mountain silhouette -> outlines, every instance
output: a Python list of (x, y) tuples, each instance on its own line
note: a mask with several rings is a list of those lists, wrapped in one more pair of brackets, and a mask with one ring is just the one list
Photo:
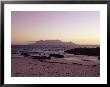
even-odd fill
[(40, 41), (36, 41), (33, 43), (29, 45), (38, 46), (59, 46), (57, 47), (63, 46), (74, 47), (78, 46), (78, 45), (72, 42), (64, 42), (60, 40), (38, 40)]

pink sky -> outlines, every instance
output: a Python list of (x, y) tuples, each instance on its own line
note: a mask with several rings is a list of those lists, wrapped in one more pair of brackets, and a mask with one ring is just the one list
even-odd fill
[(100, 40), (100, 34), (99, 36), (100, 30), (100, 12), (98, 11), (12, 11), (11, 16), (11, 34), (12, 44), (27, 44), (31, 42), (31, 41), (44, 40), (56, 40), (69, 41), (80, 44), (99, 44)]

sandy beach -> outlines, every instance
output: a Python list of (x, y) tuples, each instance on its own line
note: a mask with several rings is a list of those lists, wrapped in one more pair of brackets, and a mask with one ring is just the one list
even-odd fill
[(47, 59), (40, 61), (42, 60), (33, 59), (30, 57), (12, 57), (11, 62), (11, 76), (14, 77), (99, 77), (100, 75), (100, 60), (95, 60), (91, 58), (92, 59), (86, 58), (77, 58), (77, 57), (65, 59), (53, 59), (49, 60)]
[(14, 77), (100, 77), (100, 12), (98, 11), (63, 11), (63, 9), (61, 9), (61, 11), (57, 10), (53, 11), (15, 11), (11, 12), (11, 76)]

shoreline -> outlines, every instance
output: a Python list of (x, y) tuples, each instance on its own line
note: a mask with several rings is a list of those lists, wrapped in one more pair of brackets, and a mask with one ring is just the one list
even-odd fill
[(29, 57), (19, 57), (21, 58), (16, 57), (12, 57), (11, 60), (11, 76), (14, 77), (99, 77), (100, 75), (100, 61), (97, 61), (85, 60), (86, 58), (82, 60), (81, 59), (73, 58), (73, 60), (57, 59), (46, 60), (40, 61), (36, 59), (33, 59)]

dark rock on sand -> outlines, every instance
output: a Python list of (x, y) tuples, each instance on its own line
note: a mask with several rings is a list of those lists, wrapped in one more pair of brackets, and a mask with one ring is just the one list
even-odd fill
[(64, 58), (64, 55), (56, 54), (50, 54), (50, 57), (60, 58)]
[(38, 54), (40, 52), (29, 52), (27, 53), (34, 54)]
[(32, 56), (32, 59), (52, 59), (50, 57), (44, 56)]
[(12, 54), (18, 54), (16, 52), (12, 52)]
[(100, 56), (98, 56), (98, 60), (100, 60)]
[(100, 56), (100, 48), (98, 47), (94, 48), (77, 48), (64, 51), (65, 52), (72, 54), (78, 55), (82, 55), (95, 56)]
[(21, 55), (23, 55), (25, 57), (31, 56), (27, 53), (21, 53)]

